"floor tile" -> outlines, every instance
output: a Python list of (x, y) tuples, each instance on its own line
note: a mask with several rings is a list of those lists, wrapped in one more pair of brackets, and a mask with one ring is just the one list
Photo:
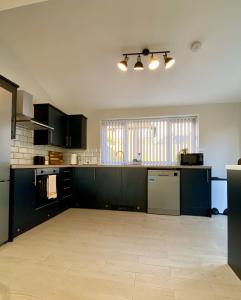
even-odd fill
[(65, 212), (16, 238), (13, 243), (8, 243), (0, 248), (0, 300), (156, 300), (241, 300), (241, 282), (227, 264), (227, 238), (226, 234), (227, 226), (227, 220), (225, 216), (216, 216), (212, 218), (181, 216), (176, 217), (152, 215), (142, 213), (77, 209), (71, 209)]

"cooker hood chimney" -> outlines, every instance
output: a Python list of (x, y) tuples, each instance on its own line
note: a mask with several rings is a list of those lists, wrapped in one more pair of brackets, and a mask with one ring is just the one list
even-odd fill
[(17, 93), (17, 107), (16, 118), (17, 126), (25, 128), (31, 130), (36, 130), (34, 129), (41, 130), (54, 130), (54, 128), (40, 122), (36, 120), (34, 120), (34, 111), (33, 100), (33, 96), (25, 91), (21, 90), (20, 89)]

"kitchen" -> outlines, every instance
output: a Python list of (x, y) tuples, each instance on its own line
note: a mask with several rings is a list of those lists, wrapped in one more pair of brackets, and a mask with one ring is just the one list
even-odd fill
[[(96, 50), (95, 55), (103, 54), (104, 60), (96, 65), (83, 65), (86, 74), (81, 85), (71, 72), (80, 68), (75, 58), (69, 62), (61, 61), (62, 49), (54, 56), (55, 42), (50, 38), (54, 32), (58, 44), (62, 38), (57, 30), (61, 17), (70, 12), (77, 17), (79, 13), (78, 9), (83, 4), (82, 21), (94, 13), (90, 5), (74, 2), (68, 7), (66, 0), (56, 1), (42, 1), (38, 3), (1, 11), (1, 26), (12, 19), (13, 25), (0, 34), (3, 42), (2, 49), (0, 87), (1, 114), (0, 125), (2, 144), (0, 149), (1, 159), (1, 216), (0, 281), (0, 295), (5, 299), (139, 299), (203, 299), (239, 299), (240, 285), (239, 226), (238, 189), (238, 160), (241, 156), (241, 130), (239, 93), (229, 101), (223, 101), (220, 94), (224, 93), (219, 83), (220, 93), (214, 102), (209, 100), (203, 89), (196, 85), (197, 78), (193, 78), (192, 96), (196, 93), (195, 100), (186, 102), (177, 91), (176, 102), (171, 100), (173, 96), (169, 82), (182, 67), (180, 53), (184, 50), (179, 45), (173, 52), (173, 46), (142, 48), (136, 46), (120, 48), (109, 56)], [(228, 167), (228, 255), (226, 250), (227, 240), (227, 216), (223, 215), (226, 202), (219, 215), (212, 215), (214, 204), (212, 192), (214, 179), (226, 183), (227, 171)], [(203, 61), (208, 42), (202, 41), (186, 49), (193, 61)], [(163, 53), (163, 65), (156, 70), (141, 69), (158, 57), (161, 63)], [(166, 90), (157, 97), (157, 77), (161, 69), (161, 80), (167, 84)], [(9, 51), (13, 47), (32, 69), (21, 68), (20, 60)], [(110, 85), (101, 75), (104, 61), (106, 65), (106, 75), (114, 78)], [(113, 6), (105, 1), (100, 9), (110, 22), (107, 8)], [(177, 62), (169, 70), (163, 70), (169, 60), (175, 56)], [(36, 51), (41, 44), (37, 37), (43, 35), (46, 43), (41, 53)], [(42, 27), (41, 19), (45, 15), (53, 28)], [(65, 38), (73, 28), (71, 23), (61, 32)], [(49, 20), (50, 15), (57, 7), (61, 14)], [(220, 16), (213, 5), (210, 9), (218, 21)], [(21, 21), (23, 27), (14, 32), (14, 24)], [(88, 51), (95, 48), (95, 41), (89, 40)], [(28, 22), (33, 22), (33, 36), (29, 31)], [(17, 33), (29, 32), (29, 36), (17, 37)], [(202, 78), (203, 82), (211, 93), (211, 85)], [(62, 65), (66, 72), (61, 75), (58, 68)], [(85, 48), (80, 60), (85, 64)], [(30, 35), (35, 42), (28, 48)], [(17, 274), (5, 276), (8, 269)], [(230, 13), (235, 14), (238, 10), (230, 7)], [(96, 34), (101, 28), (90, 28)], [(238, 75), (238, 67), (231, 70)], [(117, 93), (117, 87), (122, 89), (122, 94)], [(147, 93), (151, 96), (146, 106)], [(225, 23), (227, 28), (232, 28), (232, 24)], [(117, 67), (129, 68), (124, 72)], [(11, 34), (16, 38), (11, 44)], [(92, 80), (96, 89), (89, 85)], [(116, 65), (123, 53), (123, 59)], [(165, 103), (165, 95), (170, 103)], [(108, 28), (110, 36), (114, 33)]]

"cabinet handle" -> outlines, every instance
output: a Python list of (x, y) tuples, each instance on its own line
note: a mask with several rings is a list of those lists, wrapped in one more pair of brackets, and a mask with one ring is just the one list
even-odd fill
[(68, 136), (66, 136), (66, 147), (70, 146), (68, 144)]
[(72, 137), (70, 135), (69, 140), (69, 145), (71, 148), (72, 144)]
[(96, 179), (96, 168), (94, 168), (94, 182)]
[(50, 132), (50, 142), (52, 145), (53, 136), (52, 129)]
[(37, 171), (35, 168), (34, 173), (34, 185), (36, 188), (37, 182)]
[(207, 171), (207, 183), (209, 183), (209, 170), (207, 169), (206, 173)]

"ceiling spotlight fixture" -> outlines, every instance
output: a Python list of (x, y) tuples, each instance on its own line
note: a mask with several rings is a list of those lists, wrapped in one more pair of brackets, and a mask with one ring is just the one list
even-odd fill
[(141, 61), (141, 57), (142, 56), (138, 55), (136, 65), (135, 63), (134, 68), (135, 72), (137, 70), (138, 71), (139, 70), (143, 70), (144, 68), (143, 63)]
[(117, 64), (119, 69), (123, 71), (127, 71), (128, 69), (128, 62), (129, 56), (137, 56), (137, 61), (134, 66), (134, 70), (143, 70), (144, 68), (143, 64), (141, 60), (141, 56), (147, 56), (151, 55), (151, 57), (148, 65), (149, 69), (154, 70), (158, 68), (160, 63), (157, 57), (153, 55), (159, 54), (163, 54), (164, 62), (166, 70), (167, 69), (171, 68), (174, 64), (175, 63), (175, 59), (171, 57), (167, 56), (167, 55), (171, 52), (166, 50), (164, 51), (151, 51), (147, 48), (146, 48), (141, 51), (143, 52), (129, 53), (123, 53), (124, 59)]
[(128, 57), (126, 54), (124, 60), (120, 61), (117, 65), (120, 70), (123, 71), (127, 71), (128, 69)]
[(149, 64), (149, 69), (154, 70), (156, 70), (159, 66), (159, 60), (155, 57), (154, 57), (152, 53), (151, 58)]
[(171, 57), (168, 57), (166, 52), (163, 56), (164, 58), (165, 68), (168, 69), (172, 67), (175, 63), (175, 59)]

